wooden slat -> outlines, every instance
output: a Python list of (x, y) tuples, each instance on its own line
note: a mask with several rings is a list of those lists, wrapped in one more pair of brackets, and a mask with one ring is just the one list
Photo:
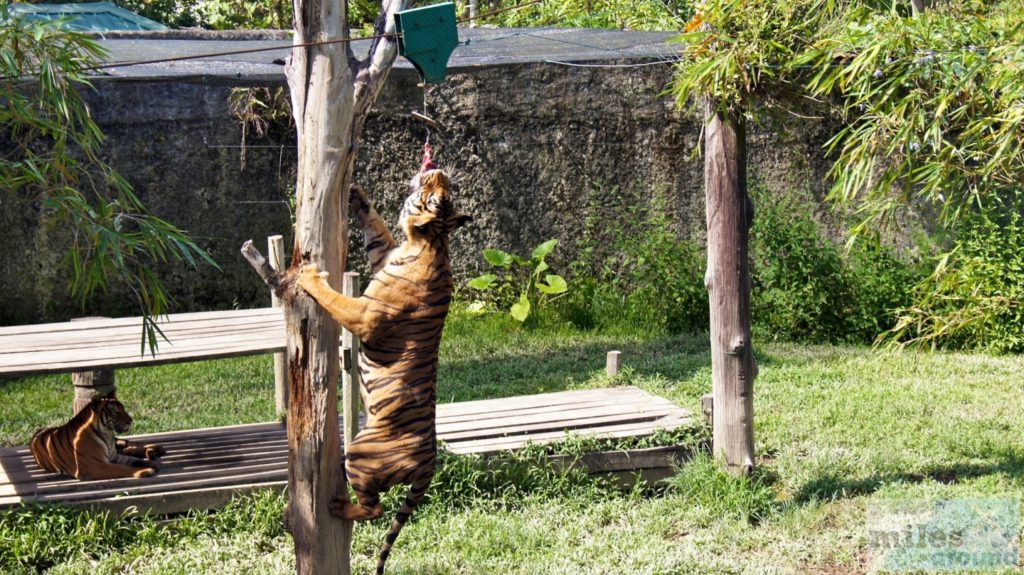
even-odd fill
[[(51, 348), (56, 345), (62, 345), (67, 347), (82, 346), (93, 346), (122, 344), (138, 346), (141, 338), (141, 330), (139, 326), (125, 327), (112, 327), (96, 326), (92, 329), (86, 330), (52, 332), (4, 337), (0, 339), (0, 354), (21, 352)], [(238, 332), (244, 330), (271, 331), (283, 329), (283, 322), (279, 317), (261, 316), (245, 316), (231, 319), (213, 319), (190, 322), (177, 322), (161, 325), (161, 331), (172, 345), (180, 337), (197, 337), (202, 335), (228, 331)], [(162, 337), (159, 342), (166, 343)]]
[[(156, 477), (94, 481), (79, 481), (40, 470), (26, 447), (0, 449), (0, 508), (24, 501), (57, 501), (121, 510), (130, 507), (164, 513), (224, 504), (235, 491), (248, 492), (263, 488), (282, 488), (286, 480), (288, 455), (286, 429), (280, 422), (148, 434), (129, 438), (138, 442), (162, 444), (168, 451)], [(668, 401), (633, 387), (562, 392), (442, 405), (438, 406), (438, 434), (449, 450), (462, 454), (490, 454), (521, 447), (529, 442), (540, 444), (562, 440), (569, 436), (610, 438), (648, 435), (659, 430), (693, 423), (689, 413)], [(629, 477), (629, 471), (645, 464), (646, 458), (623, 462), (613, 456), (608, 471)], [(660, 467), (652, 474), (667, 473)]]
[(16, 377), (107, 368), (122, 368), (278, 352), (285, 348), (285, 335), (281, 309), (262, 308), (254, 310), (239, 310), (177, 314), (165, 317), (159, 324), (168, 340), (159, 340), (159, 351), (154, 355), (143, 349), (141, 343), (141, 320), (137, 318), (97, 319), (72, 322), (4, 327), (0, 329), (0, 377)]
[(438, 430), (444, 430), (453, 432), (472, 429), (480, 430), (526, 423), (541, 423), (555, 421), (565, 421), (608, 414), (634, 414), (653, 413), (666, 410), (678, 409), (673, 403), (665, 401), (652, 401), (638, 398), (619, 401), (612, 405), (606, 400), (563, 406), (539, 408), (534, 411), (526, 408), (502, 412), (496, 412), (452, 420), (453, 418), (438, 418), (437, 422)]
[[(0, 327), (0, 338), (21, 336), (36, 333), (48, 333), (86, 331), (102, 328), (112, 328), (128, 326), (133, 326), (141, 329), (142, 321), (140, 317), (124, 317), (120, 318), (103, 318), (89, 319), (73, 322), (63, 322)], [(192, 312), (172, 314), (163, 318), (158, 318), (158, 325), (162, 328), (173, 324), (209, 320), (227, 320), (240, 317), (265, 316), (280, 316), (282, 312), (276, 308), (257, 308), (255, 309), (216, 311), (210, 312)]]
[(190, 489), (148, 494), (133, 495), (102, 499), (81, 501), (73, 504), (110, 512), (117, 515), (132, 511), (145, 514), (162, 515), (178, 513), (192, 509), (213, 509), (222, 507), (236, 497), (264, 491), (286, 492), (287, 480), (252, 483), (244, 481), (236, 485)]
[(480, 440), (471, 440), (451, 443), (447, 445), (449, 450), (457, 454), (491, 454), (503, 451), (518, 449), (529, 443), (542, 444), (558, 442), (572, 435), (579, 437), (596, 438), (610, 438), (641, 437), (654, 434), (657, 430), (670, 430), (682, 425), (690, 423), (690, 418), (665, 418), (651, 422), (633, 423), (580, 430), (576, 433), (568, 434), (564, 432), (545, 432), (534, 434), (503, 438), (491, 438)]
[(654, 421), (674, 413), (676, 409), (666, 409), (650, 412), (638, 412), (631, 414), (606, 408), (605, 412), (583, 417), (574, 417), (570, 420), (562, 420), (546, 419), (538, 421), (526, 421), (526, 418), (520, 418), (507, 425), (483, 429), (476, 429), (468, 428), (458, 431), (446, 430), (443, 434), (439, 428), (439, 437), (449, 442), (453, 442), (474, 439), (513, 437), (547, 431), (561, 432), (568, 428), (575, 430), (582, 430), (609, 424), (636, 423)]

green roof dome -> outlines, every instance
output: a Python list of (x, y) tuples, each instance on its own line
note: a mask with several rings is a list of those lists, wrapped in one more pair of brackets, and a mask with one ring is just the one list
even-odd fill
[(165, 25), (121, 8), (110, 2), (90, 3), (42, 4), (17, 3), (10, 5), (10, 14), (22, 16), (30, 20), (52, 20), (60, 18), (71, 18), (65, 25), (70, 30), (100, 32), (120, 30), (168, 30)]

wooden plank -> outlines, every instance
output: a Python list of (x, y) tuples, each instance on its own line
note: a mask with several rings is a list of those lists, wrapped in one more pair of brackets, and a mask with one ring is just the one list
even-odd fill
[(642, 397), (649, 400), (656, 397), (635, 387), (602, 388), (590, 390), (579, 390), (545, 393), (535, 395), (513, 396), (502, 398), (443, 404), (438, 404), (438, 419), (466, 415), (483, 415), (491, 413), (499, 413), (515, 409), (534, 409), (552, 406), (561, 406), (597, 400), (606, 400), (611, 398)]
[(461, 404), (447, 404), (438, 406), (437, 422), (447, 424), (460, 421), (479, 421), (491, 418), (501, 418), (532, 414), (564, 412), (568, 410), (602, 406), (606, 406), (611, 403), (622, 404), (660, 404), (666, 401), (643, 393), (638, 394), (631, 391), (625, 391), (621, 393), (610, 393), (600, 396), (581, 396), (578, 401), (557, 403), (548, 405), (541, 404), (532, 406), (528, 401), (510, 401), (508, 406), (483, 410), (478, 409), (474, 406), (465, 407)]
[[(91, 482), (84, 482), (81, 490), (48, 494), (33, 495), (30, 500), (38, 502), (72, 501), (113, 496), (156, 493), (182, 489), (194, 489), (210, 487), (227, 486), (241, 481), (252, 482), (267, 480), (279, 480), (287, 476), (287, 469), (274, 469), (266, 471), (247, 473), (243, 475), (235, 475), (221, 476), (196, 480), (184, 480), (167, 483), (145, 483), (146, 479), (141, 479), (121, 487), (98, 489), (89, 489)], [(0, 497), (0, 506), (7, 506), (29, 500), (18, 495)]]
[[(191, 449), (198, 446), (228, 446), (236, 444), (256, 442), (285, 437), (285, 430), (279, 423), (263, 424), (272, 425), (274, 429), (218, 433), (212, 430), (208, 435), (199, 432), (193, 435), (181, 436), (176, 435), (172, 438), (159, 437), (158, 434), (139, 436), (129, 436), (125, 438), (140, 443), (157, 443), (172, 451), (176, 451), (180, 449)], [(0, 454), (0, 462), (9, 459), (31, 459), (31, 454), (28, 446), (20, 446), (15, 448), (5, 448)], [(177, 434), (189, 432), (169, 432)]]
[[(176, 461), (166, 462), (162, 458), (159, 462), (160, 475), (172, 475), (180, 473), (184, 470), (199, 470), (227, 465), (236, 466), (270, 462), (287, 460), (287, 450), (281, 445), (271, 445), (259, 450), (245, 451), (225, 452), (202, 457), (187, 457)], [(16, 485), (28, 482), (51, 484), (65, 484), (69, 485), (81, 483), (81, 481), (52, 472), (46, 471), (29, 461), (15, 466), (6, 466), (0, 470), (0, 490), (5, 485)]]
[[(0, 327), (0, 339), (8, 337), (16, 337), (36, 333), (51, 333), (85, 331), (93, 330), (99, 327), (109, 328), (113, 327), (134, 326), (141, 331), (142, 321), (140, 316), (131, 317), (92, 319), (79, 322), (61, 322)], [(261, 308), (204, 312), (189, 312), (170, 314), (157, 322), (162, 329), (173, 324), (196, 321), (215, 320), (229, 320), (241, 317), (262, 316), (281, 316), (281, 309), (269, 308)]]
[(243, 483), (238, 485), (191, 489), (170, 492), (112, 497), (93, 500), (66, 502), (72, 505), (107, 511), (119, 515), (128, 512), (136, 512), (141, 514), (166, 515), (180, 513), (195, 509), (213, 509), (223, 507), (234, 498), (269, 490), (284, 494), (287, 490), (287, 481), (265, 481), (267, 482)]
[[(129, 327), (104, 327), (98, 326), (93, 329), (70, 332), (52, 332), (0, 338), (0, 354), (9, 353), (20, 353), (56, 345), (73, 346), (129, 345), (133, 344), (138, 345), (141, 338), (141, 331), (137, 326)], [(279, 318), (263, 316), (250, 316), (223, 320), (209, 320), (168, 324), (160, 328), (171, 344), (179, 338), (199, 337), (208, 334), (229, 331), (255, 330), (268, 331), (283, 331), (283, 321)]]
[(287, 481), (269, 481), (267, 482), (251, 483), (234, 486), (193, 489), (164, 493), (125, 496), (78, 502), (70, 502), (70, 504), (108, 511), (117, 514), (134, 511), (142, 514), (165, 515), (185, 512), (194, 509), (213, 509), (222, 507), (237, 497), (269, 490), (284, 494), (287, 490)]
[(221, 348), (207, 353), (199, 351), (191, 353), (163, 354), (154, 358), (150, 356), (138, 356), (134, 359), (125, 359), (115, 362), (98, 363), (94, 361), (83, 361), (76, 363), (64, 363), (57, 365), (23, 365), (16, 368), (0, 368), (0, 377), (20, 377), (58, 373), (63, 373), (100, 367), (123, 368), (128, 368), (178, 363), (195, 361), (199, 359), (208, 360), (272, 353), (278, 350), (280, 346), (269, 344), (264, 347), (242, 346)]
[(543, 420), (536, 422), (516, 423), (504, 426), (485, 429), (467, 429), (460, 431), (448, 431), (443, 434), (439, 433), (439, 439), (450, 442), (456, 442), (461, 440), (480, 439), (525, 435), (549, 431), (583, 430), (613, 424), (621, 424), (656, 421), (673, 414), (676, 410), (670, 409), (664, 409), (652, 412), (629, 414), (618, 412), (571, 419), (555, 420)]
[[(528, 443), (541, 444), (557, 442), (565, 439), (570, 435), (563, 432), (544, 432), (541, 433), (504, 438), (490, 438), (476, 441), (472, 440), (451, 443), (446, 446), (451, 452), (458, 454), (489, 454), (521, 448)], [(670, 430), (679, 426), (693, 423), (690, 417), (668, 417), (657, 421), (617, 425), (579, 430), (571, 435), (586, 438), (609, 438), (640, 437), (652, 434), (659, 430)]]
[(287, 474), (287, 459), (279, 457), (270, 461), (235, 463), (226, 463), (218, 465), (207, 465), (198, 470), (182, 471), (175, 473), (161, 473), (141, 479), (130, 478), (84, 481), (70, 480), (56, 474), (51, 474), (52, 480), (13, 484), (0, 487), (0, 498), (8, 496), (38, 496), (64, 493), (73, 494), (98, 491), (134, 489), (138, 487), (148, 487), (151, 492), (159, 486), (177, 484), (183, 481), (214, 480), (232, 477), (241, 478), (250, 477), (256, 474), (276, 473), (278, 478), (285, 478)]
[(437, 421), (438, 431), (452, 432), (476, 429), (480, 430), (532, 423), (544, 424), (555, 421), (570, 422), (576, 419), (583, 419), (596, 416), (617, 414), (632, 417), (646, 413), (653, 414), (679, 409), (670, 402), (632, 401), (615, 402), (611, 404), (606, 400), (602, 402), (597, 402), (553, 408), (543, 408), (533, 411), (527, 409), (490, 414), (472, 419), (463, 418), (455, 421), (447, 419)]
[[(101, 333), (96, 333), (94, 337), (81, 341), (62, 339), (54, 339), (47, 341), (20, 343), (17, 347), (0, 348), (0, 365), (17, 365), (31, 354), (53, 353), (71, 358), (79, 357), (83, 352), (91, 352), (105, 355), (115, 349), (118, 355), (127, 350), (133, 355), (139, 355), (142, 350), (140, 335), (121, 337), (109, 337)], [(249, 337), (264, 339), (284, 336), (279, 325), (259, 323), (239, 326), (227, 326), (211, 327), (200, 330), (175, 333), (165, 333), (166, 339), (158, 336), (158, 354), (166, 348), (179, 348), (204, 343), (228, 341)], [(148, 346), (144, 354), (151, 355)]]
[(99, 364), (103, 367), (117, 367), (123, 360), (136, 361), (157, 360), (164, 356), (186, 353), (200, 358), (205, 350), (215, 354), (218, 348), (246, 348), (261, 349), (283, 345), (283, 334), (258, 332), (251, 334), (227, 332), (206, 338), (178, 340), (178, 342), (161, 342), (155, 356), (148, 351), (141, 348), (139, 340), (127, 345), (92, 348), (62, 349), (58, 348), (0, 356), (0, 367), (13, 369), (41, 362), (70, 365), (80, 365), (87, 361)]
[[(285, 426), (275, 422), (191, 430), (166, 432), (131, 437), (132, 441), (163, 444), (169, 453), (161, 460), (161, 472), (152, 478), (93, 481), (80, 481), (39, 470), (26, 447), (0, 449), (0, 508), (24, 501), (58, 501), (122, 510), (134, 506), (167, 513), (225, 503), (236, 490), (255, 490), (271, 486), (283, 487), (287, 473), (288, 450)], [(512, 397), (438, 406), (439, 437), (455, 453), (487, 454), (518, 448), (529, 442), (541, 444), (564, 440), (569, 434), (580, 437), (616, 437), (639, 436), (693, 422), (690, 413), (659, 397), (631, 387)], [(638, 467), (646, 475), (671, 473), (657, 466), (657, 449), (648, 454), (610, 455), (585, 463), (631, 481)]]

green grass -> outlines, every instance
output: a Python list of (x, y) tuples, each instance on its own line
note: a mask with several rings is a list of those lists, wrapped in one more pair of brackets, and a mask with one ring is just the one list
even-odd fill
[[(753, 479), (730, 478), (704, 455), (685, 465), (663, 489), (620, 493), (588, 477), (562, 475), (535, 465), (529, 453), (511, 467), (488, 475), (473, 460), (450, 458), (431, 492), (430, 501), (406, 527), (389, 562), (390, 573), (427, 575), (492, 573), (525, 574), (866, 573), (866, 507), (881, 500), (1024, 495), (1024, 428), (1022, 388), (1023, 357), (955, 353), (894, 355), (863, 348), (766, 343), (756, 349), (761, 369), (755, 388), (755, 423), (759, 468)], [(280, 527), (281, 496), (269, 494), (242, 501), (218, 513), (202, 513), (174, 522), (37, 509), (0, 514), (0, 571), (68, 574), (293, 573), (291, 539)], [(522, 331), (504, 317), (474, 318), (454, 313), (446, 330), (438, 386), (442, 402), (622, 384), (637, 385), (696, 411), (711, 382), (707, 337), (648, 334), (639, 329), (588, 333), (550, 322), (535, 331)], [(271, 359), (251, 358), (118, 372), (119, 394), (136, 417), (138, 433), (272, 419)], [(65, 377), (0, 383), (0, 440), (21, 444), (38, 425), (57, 423), (66, 417), (72, 393)], [(358, 525), (353, 549), (356, 573), (370, 572), (387, 521)], [(603, 374), (605, 351), (623, 349), (625, 371), (613, 380)]]

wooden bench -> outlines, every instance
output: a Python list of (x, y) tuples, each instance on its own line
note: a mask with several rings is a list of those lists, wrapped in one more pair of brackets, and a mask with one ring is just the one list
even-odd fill
[[(288, 450), (286, 429), (280, 422), (150, 434), (135, 438), (141, 441), (157, 442), (168, 448), (159, 474), (150, 478), (89, 481), (73, 480), (38, 468), (26, 446), (0, 449), (0, 509), (28, 502), (58, 502), (119, 511), (134, 508), (142, 512), (165, 514), (221, 506), (236, 494), (268, 489), (283, 490), (287, 481)], [(612, 388), (561, 392), (437, 405), (437, 434), (448, 450), (456, 454), (488, 455), (519, 448), (529, 443), (542, 444), (561, 441), (568, 436), (616, 438), (642, 436), (695, 424), (690, 412), (666, 400), (633, 387)], [(594, 472), (618, 474), (628, 480), (638, 473), (651, 482), (664, 477), (689, 454), (684, 450), (668, 447), (613, 453), (585, 458), (581, 463)]]
[[(142, 318), (82, 318), (68, 322), (0, 327), (0, 379), (59, 373), (71, 373), (76, 395), (71, 413), (76, 413), (96, 395), (105, 395), (115, 390), (114, 369), (207, 360), (268, 353), (275, 353), (275, 400), (278, 414), (283, 413), (287, 406), (287, 380), (284, 356), (286, 341), (283, 312), (275, 296), (271, 293), (273, 307), (267, 308), (172, 314), (156, 319), (162, 333), (153, 352), (143, 341)], [(276, 270), (284, 269), (284, 243), (282, 235), (268, 236), (269, 263)], [(345, 289), (358, 296), (358, 274), (345, 273)], [(348, 347), (358, 347), (358, 342), (347, 341), (344, 332), (342, 342)]]
[(256, 309), (172, 314), (158, 324), (169, 341), (159, 341), (158, 351), (154, 355), (142, 346), (141, 318), (91, 318), (72, 322), (0, 327), (0, 376), (11, 377), (135, 367), (279, 352), (286, 348), (283, 315), (281, 308)]
[(140, 318), (89, 318), (70, 322), (0, 327), (0, 377), (8, 378), (57, 373), (71, 373), (76, 397), (72, 411), (76, 412), (96, 394), (104, 394), (114, 389), (114, 369), (283, 352), (286, 346), (283, 314), (279, 308), (172, 314), (158, 324), (168, 341), (161, 340), (155, 354), (142, 345), (142, 326)]
[[(169, 451), (161, 461), (161, 472), (153, 478), (79, 481), (41, 470), (26, 447), (0, 448), (0, 509), (30, 502), (59, 502), (120, 511), (132, 508), (162, 514), (221, 506), (238, 494), (267, 489), (283, 489), (287, 482), (287, 431), (281, 422), (149, 434), (135, 439), (161, 443)], [(169, 341), (162, 341), (155, 355), (142, 348), (140, 318), (104, 319), (0, 328), (0, 375), (11, 377), (70, 372), (82, 375), (110, 371), (114, 369), (279, 352), (285, 350), (285, 333), (281, 308), (174, 314), (159, 324)], [(439, 405), (437, 426), (440, 439), (453, 453), (487, 455), (520, 448), (527, 444), (559, 442), (570, 436), (611, 438), (634, 437), (696, 424), (691, 412), (633, 387), (563, 392)], [(596, 472), (609, 472), (630, 480), (637, 472), (649, 480), (663, 478), (685, 457), (686, 450), (668, 448), (619, 453), (585, 459), (582, 463)], [(343, 416), (338, 428), (352, 432), (356, 426), (347, 426)]]
[[(151, 478), (79, 481), (44, 471), (36, 465), (27, 447), (0, 448), (0, 509), (29, 502), (65, 502), (121, 511), (130, 508), (162, 514), (224, 505), (233, 495), (263, 489), (284, 489), (287, 476), (287, 433), (281, 422), (148, 434), (135, 439), (160, 443), (168, 449), (159, 474)], [(74, 413), (95, 395), (113, 391), (115, 369), (275, 353), (275, 391), (278, 411), (283, 412), (287, 395), (282, 355), (287, 346), (282, 309), (275, 308), (172, 314), (158, 323), (165, 337), (154, 354), (143, 346), (141, 318), (88, 318), (72, 322), (0, 327), (0, 378), (71, 372), (75, 391)], [(559, 442), (569, 436), (615, 438), (639, 436), (696, 424), (690, 412), (663, 399), (632, 387), (576, 391), (438, 405), (438, 436), (453, 453), (485, 455), (517, 449), (529, 443)], [(582, 460), (589, 469), (632, 477), (636, 471), (651, 479), (665, 475), (682, 457), (680, 450), (668, 448), (622, 453)], [(357, 431), (358, 395), (355, 391), (354, 362), (346, 361), (341, 385), (348, 421), (343, 417), (338, 426), (348, 438)], [(358, 295), (358, 274), (344, 274), (344, 293)], [(282, 268), (280, 237), (273, 237), (269, 248), (278, 269)], [(343, 333), (340, 345), (358, 350), (358, 341)], [(609, 358), (609, 370), (618, 366), (618, 355)]]

